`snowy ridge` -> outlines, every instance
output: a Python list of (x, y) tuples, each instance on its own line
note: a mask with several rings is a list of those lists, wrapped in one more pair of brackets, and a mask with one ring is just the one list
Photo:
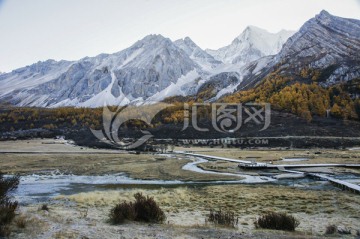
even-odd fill
[(10, 73), (4, 73), (0, 75), (0, 80), (1, 86), (0, 91), (0, 95), (6, 94), (18, 89), (23, 88), (31, 88), (38, 85), (55, 79), (68, 69), (72, 62), (68, 61), (61, 61), (57, 62), (53, 60), (48, 60), (44, 62), (38, 62), (29, 66), (23, 67), (15, 70)]
[(265, 56), (277, 54), (281, 49), (283, 45), (287, 40), (291, 36), (296, 32), (283, 30), (277, 33), (270, 33), (267, 31), (257, 27), (249, 26), (236, 38), (233, 41), (230, 45), (221, 48), (217, 50), (213, 50), (207, 49), (206, 52), (213, 56), (216, 59), (224, 62), (225, 63), (232, 64), (239, 63), (243, 65), (258, 59)]

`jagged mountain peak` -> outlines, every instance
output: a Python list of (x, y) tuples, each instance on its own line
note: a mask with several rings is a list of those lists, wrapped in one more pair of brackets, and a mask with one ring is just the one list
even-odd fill
[(316, 23), (328, 28), (334, 31), (339, 34), (342, 34), (347, 35), (350, 37), (356, 38), (360, 38), (360, 20), (356, 19), (344, 18), (336, 16), (335, 16), (324, 10), (321, 11), (321, 12), (312, 19), (307, 22), (311, 23), (316, 22)]
[[(317, 20), (317, 21), (322, 23), (326, 25), (330, 23), (330, 22), (335, 20), (345, 19), (349, 21), (359, 21), (355, 19), (345, 18), (344, 18), (337, 16), (336, 16), (323, 9), (320, 13), (316, 14), (314, 18), (313, 19)], [(311, 18), (309, 21), (312, 20)]]
[[(247, 41), (257, 45), (257, 47), (263, 47), (267, 40), (268, 42), (268, 48), (271, 49), (273, 42), (277, 41), (283, 44), (289, 37), (295, 33), (294, 31), (290, 31), (282, 29), (282, 30), (276, 33), (272, 33), (264, 29), (255, 26), (249, 25), (251, 26), (246, 27), (244, 31), (236, 38), (233, 40), (232, 44), (238, 44)], [(278, 48), (277, 44), (275, 48)]]
[[(201, 49), (201, 51), (203, 51), (191, 38), (187, 36), (187, 37), (184, 38), (183, 41), (187, 46), (193, 49)], [(180, 41), (182, 40), (181, 38)]]
[(212, 56), (205, 51), (200, 48), (190, 37), (186, 37), (183, 39), (179, 39), (174, 42), (174, 43), (177, 47), (181, 49), (193, 60), (199, 65), (199, 67), (206, 71), (210, 71), (214, 68), (221, 64), (222, 64), (222, 62), (217, 60)]
[(240, 37), (244, 34), (259, 33), (269, 33), (268, 31), (259, 27), (251, 25), (250, 25), (246, 27), (243, 31), (238, 37)]
[(188, 44), (196, 45), (192, 39), (189, 37), (187, 35), (184, 39), (185, 42), (190, 43)]
[(316, 18), (330, 18), (334, 16), (332, 15), (327, 11), (323, 9), (320, 13), (316, 15)]
[[(149, 35), (148, 35), (134, 43), (130, 48), (136, 48), (145, 47), (156, 48), (167, 47), (173, 45), (173, 43), (170, 39), (165, 37), (160, 34), (151, 34)], [(122, 52), (121, 50), (120, 52)]]
[[(179, 39), (175, 41), (174, 42), (175, 45), (179, 47), (183, 50), (189, 54), (191, 54), (192, 51), (196, 49), (202, 49), (189, 37), (184, 37), (186, 38)], [(191, 52), (188, 51), (190, 50)]]
[(167, 39), (169, 39), (165, 37), (160, 34), (150, 34), (146, 36), (142, 39), (139, 41), (163, 41)]
[(285, 42), (294, 32), (292, 31), (287, 31), (283, 30), (277, 33), (271, 33), (266, 30), (260, 28), (255, 26), (247, 26), (244, 30), (238, 37), (234, 39), (230, 45), (224, 47), (217, 50), (212, 50), (208, 49), (207, 52), (212, 55), (216, 59), (228, 63), (244, 65), (250, 62), (258, 59), (265, 56), (277, 54), (281, 49), (282, 46)]

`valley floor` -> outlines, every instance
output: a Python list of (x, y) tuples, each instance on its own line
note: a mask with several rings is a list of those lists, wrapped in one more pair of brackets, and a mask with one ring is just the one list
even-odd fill
[[(59, 196), (48, 202), (49, 211), (40, 210), (42, 204), (32, 204), (21, 207), (19, 217), (24, 217), (28, 220), (26, 229), (19, 229), (14, 225), (14, 238), (265, 238), (317, 238), (323, 237), (327, 225), (334, 224), (344, 228), (351, 229), (354, 234), (360, 226), (360, 222), (358, 214), (360, 198), (349, 193), (329, 191), (310, 191), (294, 188), (275, 186), (267, 186), (223, 185), (221, 186), (210, 186), (196, 189), (186, 188), (147, 190), (137, 190), (139, 189), (100, 191), (76, 194), (68, 196)], [(132, 195), (136, 192), (142, 192), (146, 195), (153, 196), (165, 211), (167, 218), (165, 225), (133, 223), (115, 226), (108, 223), (108, 212), (113, 205), (121, 200), (132, 200)], [(259, 214), (270, 210), (283, 211), (290, 213), (300, 220), (300, 225), (295, 232), (278, 232), (267, 230), (256, 230), (253, 223)], [(210, 208), (220, 208), (233, 211), (239, 218), (239, 225), (235, 229), (216, 227), (205, 220)]]
[[(216, 161), (198, 163), (199, 168), (214, 173), (202, 173), (183, 169), (184, 165), (197, 161), (193, 158), (182, 155), (166, 154), (133, 154), (121, 151), (83, 148), (62, 140), (41, 139), (24, 141), (5, 141), (0, 144), (0, 169), (7, 174), (19, 174), (23, 177), (18, 190), (14, 195), (21, 205), (12, 227), (12, 238), (241, 238), (323, 238), (327, 225), (334, 224), (351, 230), (352, 234), (346, 237), (352, 238), (360, 228), (360, 218), (358, 214), (360, 207), (360, 195), (338, 189), (326, 182), (307, 179), (286, 179), (253, 184), (240, 183), (243, 177), (253, 176), (263, 179), (280, 173), (272, 171), (245, 171), (238, 168), (237, 163)], [(254, 159), (259, 162), (272, 162), (280, 165), (284, 159), (302, 159), (301, 163), (360, 163), (360, 150), (324, 150), (320, 149), (302, 150), (282, 150), (278, 149), (250, 150), (212, 148), (175, 148), (179, 151), (190, 151), (203, 154), (246, 160)], [(130, 201), (137, 192), (153, 197), (164, 211), (167, 217), (166, 221), (163, 225), (134, 223), (115, 226), (107, 222), (109, 210), (118, 202), (125, 200)], [(301, 222), (294, 233), (255, 229), (254, 222), (259, 215), (268, 211), (282, 211), (293, 215)], [(233, 211), (240, 218), (236, 228), (227, 228), (217, 227), (205, 221), (210, 209)], [(358, 177), (360, 173), (359, 169), (329, 168), (316, 168), (312, 171), (326, 172), (332, 175)], [(26, 220), (26, 228), (19, 228), (17, 221), (22, 219)], [(40, 209), (43, 204), (47, 204), (50, 210), (46, 211)], [(353, 182), (359, 184), (360, 180), (352, 178)], [(296, 163), (296, 160), (285, 163)]]

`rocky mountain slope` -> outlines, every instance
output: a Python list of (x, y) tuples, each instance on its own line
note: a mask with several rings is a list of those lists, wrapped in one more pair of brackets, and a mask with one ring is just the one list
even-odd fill
[(271, 72), (276, 71), (282, 75), (296, 76), (301, 79), (311, 79), (319, 83), (324, 86), (328, 86), (343, 82), (349, 81), (360, 77), (360, 20), (342, 18), (332, 15), (325, 11), (323, 11), (305, 23), (298, 32), (291, 37), (286, 42), (280, 52), (274, 57), (260, 59), (249, 64), (244, 72), (244, 80), (238, 89), (242, 89), (252, 87), (259, 83), (265, 76)]
[(45, 107), (68, 106), (78, 106), (95, 107), (107, 104), (125, 104), (135, 101), (142, 101), (167, 88), (173, 83), (177, 83), (178, 79), (189, 74), (195, 78), (200, 74), (204, 74), (200, 66), (188, 56), (186, 52), (177, 47), (171, 40), (160, 35), (149, 35), (129, 48), (114, 54), (102, 54), (95, 57), (87, 57), (75, 62), (61, 62), (51, 61), (41, 62), (11, 72), (0, 76), (1, 90), (1, 100), (10, 102), (20, 106), (40, 106)]
[(215, 59), (215, 58), (202, 49), (192, 41), (189, 37), (185, 37), (184, 39), (180, 39), (175, 41), (174, 44), (181, 49), (186, 52), (187, 55), (193, 60), (202, 68), (207, 70), (210, 71), (215, 68), (222, 64), (223, 64), (223, 62)]

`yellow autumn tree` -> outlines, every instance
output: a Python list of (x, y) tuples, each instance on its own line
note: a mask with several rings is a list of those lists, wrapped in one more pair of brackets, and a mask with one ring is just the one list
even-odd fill
[(342, 111), (340, 107), (339, 107), (337, 103), (335, 103), (332, 107), (330, 111), (332, 113), (330, 114), (334, 116), (335, 117), (339, 117), (339, 119), (342, 115)]

